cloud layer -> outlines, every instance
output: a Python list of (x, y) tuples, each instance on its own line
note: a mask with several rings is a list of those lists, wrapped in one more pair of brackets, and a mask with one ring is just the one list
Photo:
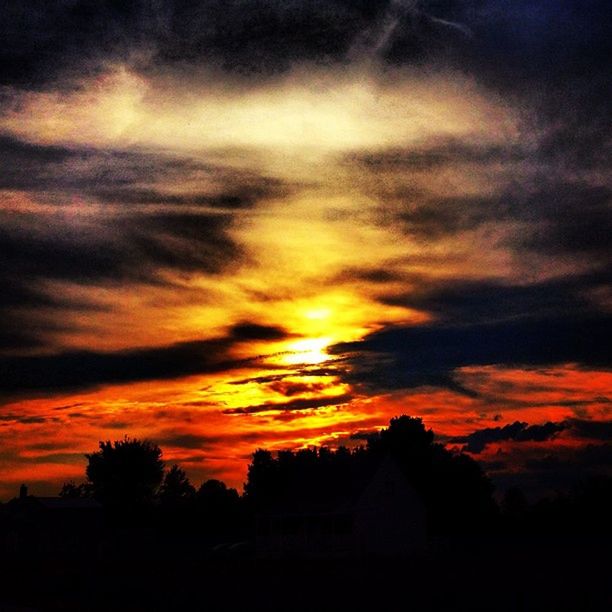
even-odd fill
[(251, 447), (350, 443), (354, 431), (366, 436), (402, 411), (423, 416), (446, 443), (463, 446), (489, 465), (502, 487), (517, 481), (550, 486), (577, 476), (572, 461), (594, 472), (609, 465), (611, 306), (610, 62), (612, 34), (604, 0), (537, 3), (527, 0), (277, 0), (195, 1), (36, 0), (0, 6), (0, 400), (1, 480), (30, 479), (32, 466), (56, 481), (99, 439), (116, 434), (146, 435), (167, 442), (171, 456), (199, 475), (220, 475), (239, 485)]

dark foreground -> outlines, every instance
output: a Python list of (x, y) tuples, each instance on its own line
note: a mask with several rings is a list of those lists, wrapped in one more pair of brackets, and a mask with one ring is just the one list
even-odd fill
[(321, 561), (264, 561), (251, 558), (191, 558), (127, 555), (113, 561), (75, 560), (20, 561), (2, 560), (0, 612), (48, 610), (92, 611), (103, 610), (243, 610), (288, 611), (363, 610), (374, 611), (429, 610), (569, 611), (612, 610), (611, 540), (568, 538), (525, 540), (510, 538), (441, 546), (419, 560)]

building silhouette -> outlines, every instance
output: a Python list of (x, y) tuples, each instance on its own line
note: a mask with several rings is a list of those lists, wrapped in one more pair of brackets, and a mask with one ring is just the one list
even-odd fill
[(359, 481), (345, 483), (336, 496), (309, 491), (298, 498), (287, 495), (278, 499), (256, 517), (256, 553), (259, 558), (340, 558), (363, 557), (406, 557), (421, 553), (425, 549), (427, 533), (425, 505), (419, 494), (408, 482), (394, 461), (388, 456), (381, 463), (372, 476)]
[(17, 558), (25, 558), (66, 557), (84, 555), (97, 555), (101, 531), (103, 527), (103, 516), (101, 504), (91, 498), (40, 497), (29, 495), (26, 485), (21, 485), (19, 495), (7, 503), (0, 524), (0, 547), (4, 553)]

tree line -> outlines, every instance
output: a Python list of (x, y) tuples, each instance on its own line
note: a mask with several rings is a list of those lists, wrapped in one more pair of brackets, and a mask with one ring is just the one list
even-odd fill
[(166, 466), (159, 446), (151, 441), (128, 438), (118, 441), (100, 441), (98, 450), (86, 456), (85, 480), (82, 484), (65, 483), (59, 495), (66, 498), (92, 497), (100, 502), (111, 522), (126, 525), (156, 524), (169, 529), (200, 529), (216, 537), (247, 537), (252, 533), (255, 516), (279, 505), (301, 507), (315, 498), (330, 503), (347, 497), (367, 483), (383, 459), (390, 457), (421, 496), (427, 507), (429, 534), (479, 533), (500, 529), (508, 531), (546, 531), (550, 525), (591, 517), (591, 526), (611, 508), (610, 482), (587, 483), (573, 495), (559, 496), (534, 505), (528, 504), (520, 490), (510, 489), (499, 507), (495, 500), (493, 485), (478, 463), (465, 453), (449, 450), (435, 441), (433, 430), (425, 428), (421, 419), (403, 415), (390, 420), (389, 426), (366, 436), (363, 443), (353, 448), (341, 446), (335, 450), (323, 447), (275, 452), (263, 449), (255, 450), (249, 463), (243, 495), (216, 479), (207, 480), (196, 488), (179, 465)]

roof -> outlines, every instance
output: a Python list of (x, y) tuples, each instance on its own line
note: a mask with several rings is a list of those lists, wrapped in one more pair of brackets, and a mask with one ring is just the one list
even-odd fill
[(385, 457), (378, 465), (352, 464), (341, 475), (337, 474), (332, 478), (323, 477), (313, 482), (295, 481), (286, 489), (281, 492), (262, 509), (262, 514), (269, 516), (343, 513), (354, 509), (368, 487), (381, 472), (388, 473), (412, 490), (412, 488), (391, 457)]
[(101, 509), (101, 504), (93, 498), (76, 498), (48, 497), (28, 496), (24, 498), (16, 498), (9, 502), (9, 508), (20, 513), (23, 510), (28, 511), (28, 509), (41, 508), (55, 511), (94, 510)]
[(101, 504), (93, 498), (74, 498), (52, 497), (33, 497), (34, 500), (44, 507), (51, 510), (61, 510), (76, 509), (80, 510), (91, 509), (101, 509)]

